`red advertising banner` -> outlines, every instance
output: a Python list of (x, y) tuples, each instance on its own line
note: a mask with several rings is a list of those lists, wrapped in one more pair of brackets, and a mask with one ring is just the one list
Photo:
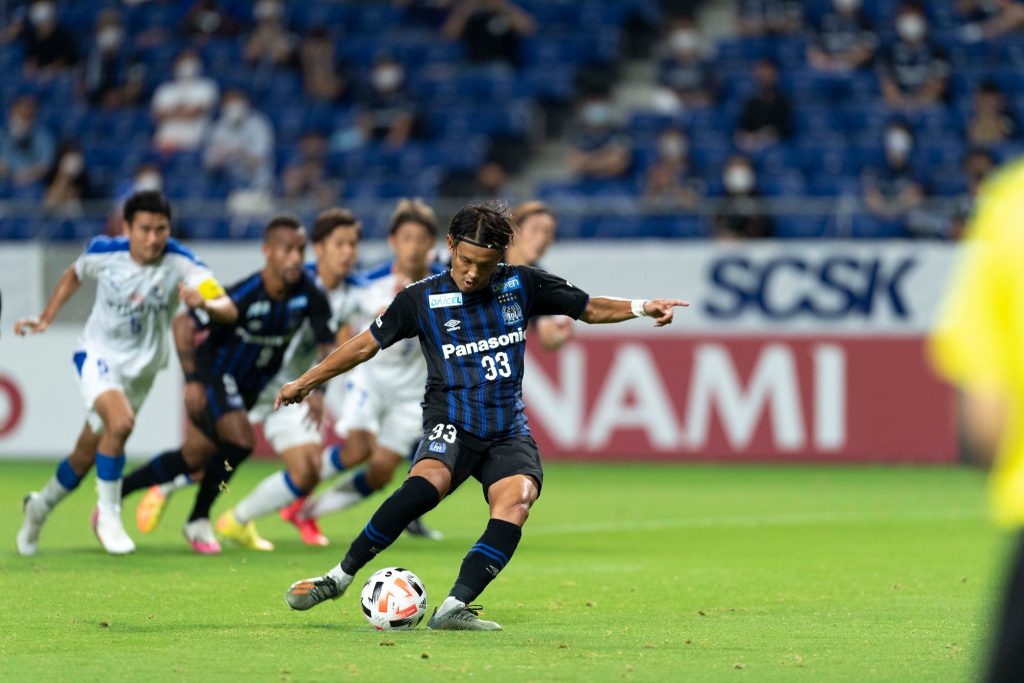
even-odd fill
[(581, 335), (555, 353), (547, 352), (530, 342), (524, 390), (531, 428), (546, 459), (650, 459), (679, 461), (950, 462), (956, 460), (955, 397), (953, 390), (935, 378), (925, 360), (920, 336), (690, 336), (670, 335), (602, 336)]

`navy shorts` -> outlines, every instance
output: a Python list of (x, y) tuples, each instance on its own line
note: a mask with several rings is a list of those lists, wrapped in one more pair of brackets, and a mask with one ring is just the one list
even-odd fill
[(453, 424), (427, 422), (423, 440), (419, 444), (413, 460), (414, 464), (423, 459), (433, 459), (444, 463), (452, 476), (451, 493), (471, 476), (481, 483), (485, 500), (490, 486), (500, 480), (513, 475), (528, 475), (536, 480), (539, 495), (543, 482), (543, 471), (538, 447), (529, 434), (515, 436), (488, 441), (459, 430)]
[(233, 375), (226, 373), (216, 377), (209, 377), (203, 376), (202, 380), (206, 397), (206, 405), (200, 415), (191, 417), (192, 423), (205, 435), (213, 441), (217, 440), (216, 424), (224, 414), (234, 411), (242, 411), (246, 412), (256, 403), (259, 393), (240, 393)]

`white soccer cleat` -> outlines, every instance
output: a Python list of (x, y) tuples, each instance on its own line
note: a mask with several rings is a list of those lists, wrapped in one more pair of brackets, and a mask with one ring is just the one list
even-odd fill
[(36, 554), (40, 532), (49, 512), (49, 510), (38, 492), (31, 492), (24, 498), (23, 505), (24, 521), (16, 536), (16, 541), (18, 553), (23, 556), (31, 556)]
[(98, 506), (94, 511), (92, 517), (92, 525), (96, 536), (107, 553), (115, 555), (129, 554), (135, 551), (135, 544), (125, 531), (120, 515), (120, 507), (112, 509), (105, 506)]
[(219, 554), (221, 551), (221, 547), (214, 533), (214, 531), (209, 519), (205, 518), (200, 518), (192, 521), (185, 524), (183, 528), (183, 534), (195, 552), (202, 554)]

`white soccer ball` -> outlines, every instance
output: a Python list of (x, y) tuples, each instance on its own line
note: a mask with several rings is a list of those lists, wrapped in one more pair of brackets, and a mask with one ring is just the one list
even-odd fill
[(363, 587), (360, 601), (362, 612), (369, 622), (378, 630), (406, 630), (414, 628), (419, 624), (427, 610), (427, 597), (425, 588), (421, 580), (411, 571), (397, 566), (380, 570), (371, 575)]

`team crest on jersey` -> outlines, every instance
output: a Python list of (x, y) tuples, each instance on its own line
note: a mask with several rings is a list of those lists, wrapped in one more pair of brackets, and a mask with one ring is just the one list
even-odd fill
[(507, 325), (511, 325), (521, 321), (523, 318), (523, 313), (521, 308), (518, 303), (512, 303), (512, 304), (502, 306), (502, 313), (504, 321)]
[(520, 287), (520, 281), (518, 275), (509, 279), (499, 283), (492, 284), (491, 288), (494, 293), (501, 293), (521, 288)]
[(447, 444), (442, 441), (434, 441), (429, 444), (429, 449), (431, 452), (438, 453), (442, 454), (446, 452), (447, 448)]
[(429, 295), (428, 300), (430, 309), (458, 306), (463, 306), (463, 297), (461, 292), (450, 293)]
[(449, 319), (444, 325), (445, 329), (450, 333), (452, 333), (459, 330), (461, 325), (461, 321), (457, 319)]

